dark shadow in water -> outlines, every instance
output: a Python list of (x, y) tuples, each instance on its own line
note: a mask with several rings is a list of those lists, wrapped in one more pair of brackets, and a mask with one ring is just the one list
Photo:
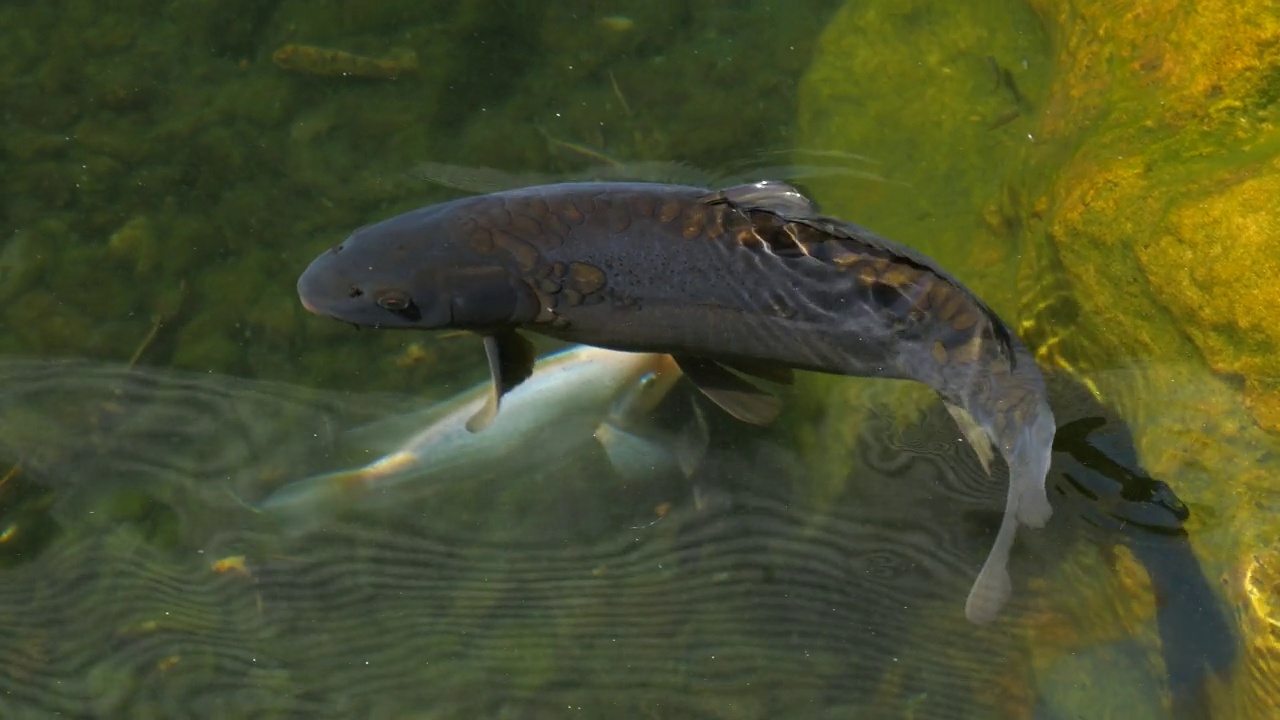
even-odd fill
[[(1002, 674), (1027, 663), (1028, 650), (1008, 628), (1031, 595), (1021, 587), (1002, 621), (981, 629), (963, 621), (963, 600), (988, 547), (1004, 481), (986, 478), (940, 405), (904, 431), (875, 415), (858, 438), (846, 499), (815, 509), (803, 463), (769, 431), (753, 431), (713, 415), (713, 447), (692, 486), (679, 476), (628, 487), (585, 450), (575, 472), (539, 478), (513, 458), (508, 474), (407, 505), (397, 513), (354, 513), (307, 534), (293, 535), (240, 502), (305, 474), (335, 468), (348, 430), (411, 409), (413, 399), (320, 393), (281, 384), (90, 363), (6, 360), (0, 368), (0, 454), (25, 469), (0, 495), (0, 638), (0, 714), (241, 716), (378, 717), (428, 711), (447, 717), (561, 717), (569, 706), (577, 717), (970, 717), (1019, 685)], [(1180, 529), (1186, 512), (1167, 486), (1144, 476), (1123, 423), (1076, 388), (1057, 386), (1054, 402), (1064, 428), (1054, 456), (1055, 520), (1015, 558), (1014, 577), (1038, 578), (1076, 543), (1126, 544), (1150, 571), (1158, 597), (1158, 627), (1174, 706), (1193, 712), (1209, 674), (1226, 671), (1236, 640)], [(1040, 702), (1040, 716), (1057, 718), (1060, 708)]]
[(1214, 675), (1223, 680), (1239, 655), (1240, 645), (1222, 599), (1215, 593), (1192, 550), (1191, 541), (1182, 525), (1191, 513), (1166, 482), (1151, 478), (1140, 464), (1131, 431), (1113, 410), (1097, 401), (1086, 387), (1062, 373), (1048, 378), (1058, 428), (1054, 443), (1051, 485), (1056, 507), (1071, 523), (1090, 525), (1094, 531), (1085, 534), (1094, 542), (1124, 544), (1147, 570), (1155, 597), (1157, 625), (1174, 718), (1210, 718), (1208, 686)]

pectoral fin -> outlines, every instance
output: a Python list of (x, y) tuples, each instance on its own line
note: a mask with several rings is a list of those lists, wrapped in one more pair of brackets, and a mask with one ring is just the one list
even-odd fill
[(794, 381), (794, 373), (791, 368), (766, 362), (759, 362), (740, 360), (721, 363), (726, 366), (741, 373), (782, 385), (791, 385)]
[(530, 376), (535, 362), (535, 350), (531, 342), (514, 331), (508, 330), (484, 336), (484, 345), (493, 382), (493, 390), (485, 403), (466, 423), (467, 431), (477, 432), (487, 427), (496, 416), (503, 396)]
[(683, 375), (674, 361), (663, 355), (654, 364), (655, 369), (647, 373), (616, 396), (611, 406), (610, 416), (629, 420), (646, 416), (659, 406)]
[(945, 407), (977, 455), (984, 470), (989, 474), (991, 462), (994, 456), (994, 446), (990, 437), (967, 410), (948, 402), (944, 402)]
[(781, 412), (782, 404), (780, 399), (733, 373), (718, 362), (702, 358), (681, 356), (674, 359), (685, 374), (703, 394), (735, 418), (753, 425), (765, 426), (774, 421)]

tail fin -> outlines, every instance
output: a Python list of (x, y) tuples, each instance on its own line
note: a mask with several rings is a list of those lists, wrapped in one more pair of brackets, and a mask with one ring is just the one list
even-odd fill
[(402, 451), (387, 455), (374, 462), (359, 468), (324, 473), (300, 479), (281, 486), (258, 503), (258, 509), (265, 514), (274, 516), (294, 530), (305, 530), (320, 521), (330, 519), (361, 499), (380, 481), (397, 474), (413, 466), (419, 459), (411, 453)]
[(361, 469), (320, 474), (308, 477), (288, 483), (276, 489), (258, 504), (259, 511), (284, 518), (323, 513), (339, 508), (357, 497), (367, 482)]
[(642, 419), (638, 421), (613, 414), (601, 422), (593, 434), (603, 448), (613, 467), (627, 480), (636, 481), (647, 479), (654, 470), (661, 468), (678, 468), (686, 478), (691, 478), (703, 463), (709, 443), (709, 429), (702, 411), (696, 401), (690, 398), (692, 417), (679, 432), (669, 432), (653, 427)]
[(1056, 424), (1048, 403), (1044, 380), (1031, 355), (1021, 343), (1014, 341), (1017, 363), (1002, 362), (993, 358), (970, 367), (961, 392), (943, 393), (964, 411), (951, 413), (981, 456), (982, 441), (973, 439), (979, 428), (1000, 452), (1009, 469), (1009, 485), (1004, 516), (992, 548), (973, 586), (966, 604), (966, 617), (975, 624), (993, 621), (1011, 595), (1011, 585), (1007, 566), (1018, 523), (1030, 527), (1042, 527), (1053, 513), (1045, 487)]
[(967, 619), (976, 624), (993, 622), (1011, 595), (1011, 582), (1007, 567), (1018, 523), (1031, 527), (1042, 527), (1053, 513), (1044, 486), (1050, 458), (1055, 422), (1046, 402), (1037, 403), (1035, 415), (1030, 424), (1022, 428), (1014, 443), (997, 442), (1009, 468), (1009, 484), (1005, 512), (993, 546), (967, 598), (965, 612)]

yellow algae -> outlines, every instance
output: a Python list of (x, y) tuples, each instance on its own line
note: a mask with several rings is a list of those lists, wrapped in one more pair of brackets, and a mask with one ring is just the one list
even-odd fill
[[(801, 91), (798, 146), (830, 149), (875, 148), (887, 177), (907, 180), (920, 198), (896, 202), (893, 186), (812, 188), (819, 201), (841, 214), (936, 255), (1018, 327), (1042, 363), (1079, 375), (1094, 394), (1116, 404), (1133, 432), (1144, 468), (1169, 483), (1193, 511), (1187, 526), (1195, 553), (1214, 583), (1228, 568), (1251, 567), (1233, 601), (1249, 611), (1239, 625), (1250, 667), (1214, 696), (1214, 709), (1225, 712), (1239, 698), (1252, 698), (1243, 717), (1270, 717), (1280, 696), (1280, 635), (1274, 610), (1280, 588), (1261, 564), (1276, 535), (1276, 433), (1280, 428), (1280, 257), (1280, 134), (1272, 119), (1280, 101), (1280, 12), (1272, 3), (1176, 0), (1031, 0), (1050, 42), (1052, 77), (1044, 91), (1027, 90), (1031, 111), (983, 137), (963, 124), (1008, 111), (980, 93), (958, 60), (973, 48), (998, 46), (998, 39), (957, 32), (968, 42), (909, 59), (876, 44), (876, 31), (916, 53), (898, 18), (920, 12), (918, 4), (847, 3), (825, 34)], [(1079, 557), (1031, 586), (1036, 606), (1029, 624), (1036, 666), (1047, 672), (1063, 657), (1102, 643), (1148, 634), (1154, 607), (1145, 571), (1121, 549), (1111, 570)], [(840, 455), (831, 449), (867, 419), (850, 386), (833, 392), (847, 401), (833, 403), (825, 383), (813, 403), (826, 402), (801, 440), (829, 493), (839, 494)], [(1020, 245), (1015, 317), (991, 276), (1000, 262), (974, 263), (973, 245), (996, 247), (1007, 239)], [(972, 223), (985, 242), (915, 232), (909, 212), (929, 219), (929, 228)], [(879, 72), (896, 78), (912, 92), (882, 97), (866, 69), (875, 53)], [(912, 172), (926, 157), (930, 173), (953, 182), (980, 166), (989, 176), (965, 178), (960, 192)], [(1027, 141), (1017, 152), (987, 141), (1014, 129)], [(993, 50), (1001, 66), (1011, 66), (1008, 51)], [(969, 148), (986, 148), (980, 161), (964, 155)], [(910, 142), (915, 154), (895, 149), (896, 142)]]
[(600, 18), (599, 22), (600, 26), (608, 30), (619, 32), (624, 32), (634, 29), (636, 24), (632, 18), (621, 15), (614, 15)]
[[(1122, 116), (1128, 122), (1151, 121), (1151, 127), (1220, 127), (1224, 121), (1237, 122), (1240, 111), (1256, 104), (1257, 97), (1274, 95), (1274, 69), (1280, 57), (1280, 13), (1267, 4), (1231, 2), (1226, 0), (1193, 3), (1182, 0), (1065, 3), (1060, 0), (1035, 0), (1031, 1), (1055, 36), (1061, 80), (1041, 129), (1046, 134), (1076, 135), (1081, 122), (1098, 113)], [(1159, 112), (1151, 113), (1140, 99), (1158, 99)]]
[(251, 577), (243, 555), (224, 557), (212, 563), (211, 569), (218, 574), (225, 574), (232, 573), (247, 577)]
[(990, 236), (976, 243), (971, 222), (980, 216), (982, 204), (1002, 191), (1003, 180), (990, 169), (1007, 166), (1027, 141), (1017, 121), (994, 131), (989, 127), (1021, 99), (1033, 106), (1038, 103), (1048, 71), (1044, 38), (1032, 13), (1020, 1), (985, 4), (909, 2), (847, 2), (830, 21), (815, 50), (815, 60), (799, 84), (798, 147), (871, 155), (877, 163), (876, 172), (892, 182), (833, 177), (805, 179), (811, 192), (819, 198), (825, 212), (849, 219), (928, 253), (994, 304), (998, 311), (1010, 288), (999, 282), (990, 262), (979, 264), (971, 252), (976, 246), (999, 252), (997, 265), (1009, 262), (1008, 239)]
[(273, 52), (272, 60), (279, 67), (290, 72), (329, 77), (350, 77), (372, 79), (392, 79), (416, 72), (419, 66), (416, 54), (411, 50), (394, 50), (384, 58), (375, 58), (339, 50), (307, 45), (288, 44)]
[(1276, 322), (1275, 310), (1280, 307), (1280, 211), (1273, 200), (1280, 196), (1280, 163), (1272, 162), (1265, 174), (1198, 195), (1197, 202), (1174, 208), (1163, 228), (1147, 241), (1138, 243), (1135, 252), (1155, 294), (1173, 313), (1214, 371), (1240, 376), (1245, 380), (1245, 394), (1259, 422), (1270, 418), (1269, 430), (1280, 431), (1280, 401), (1272, 387), (1269, 391), (1265, 381), (1280, 378), (1280, 323)]
[[(1259, 308), (1275, 306), (1280, 277), (1275, 238), (1278, 225), (1266, 197), (1277, 188), (1274, 152), (1251, 155), (1241, 150), (1274, 146), (1279, 139), (1262, 109), (1280, 97), (1280, 35), (1277, 13), (1250, 4), (1163, 1), (1158, 3), (1064, 3), (1045, 0), (1035, 3), (1055, 38), (1060, 75), (1034, 133), (1048, 145), (1030, 182), (1044, 185), (1045, 204), (1037, 212), (1071, 294), (1082, 304), (1075, 332), (1093, 336), (1095, 348), (1112, 357), (1203, 356), (1211, 369), (1237, 378), (1256, 421), (1269, 429), (1280, 430), (1280, 396), (1274, 382), (1280, 375), (1280, 336)], [(1053, 144), (1070, 148), (1071, 156), (1054, 155)]]
[[(1029, 657), (1018, 657), (1018, 664), (1028, 663), (1033, 676), (1046, 677), (1055, 673), (1062, 659), (1083, 648), (1094, 648), (1110, 643), (1142, 636), (1144, 623), (1149, 623), (1157, 608), (1147, 569), (1124, 547), (1082, 547), (1047, 576), (1029, 579), (1028, 586), (1032, 600), (1029, 610), (1021, 620), (1028, 635), (1034, 639), (1028, 646)], [(1002, 698), (998, 695), (990, 699), (993, 706), (1001, 706)], [(1002, 687), (1002, 693), (1012, 691)]]
[(1239, 717), (1280, 717), (1280, 546), (1273, 546), (1249, 555), (1239, 579), (1243, 598), (1243, 624), (1245, 631), (1246, 657), (1238, 674), (1247, 678), (1245, 692), (1227, 693), (1228, 700)]
[(407, 345), (403, 351), (394, 360), (395, 365), (400, 368), (409, 368), (421, 365), (432, 365), (438, 360), (436, 352), (427, 348), (422, 342), (412, 342)]
[[(1246, 202), (1247, 188), (1237, 197), (1214, 187), (1236, 185), (1233, 175), (1258, 173), (1248, 157), (1231, 161), (1223, 142), (1204, 138), (1203, 131), (1231, 118), (1223, 139), (1237, 139), (1242, 127), (1264, 130), (1267, 124), (1241, 122), (1238, 114), (1275, 94), (1276, 16), (1255, 6), (1227, 3), (1084, 3), (1071, 6), (1046, 0), (1035, 4), (1057, 38), (1059, 77), (1036, 132), (1042, 140), (1068, 142), (1075, 152), (1050, 171), (1045, 236), (1053, 242), (1072, 291), (1085, 302), (1085, 322), (1113, 330), (1098, 335), (1121, 355), (1182, 354), (1188, 337), (1216, 370), (1243, 374), (1280, 375), (1273, 353), (1259, 351), (1258, 343), (1272, 347), (1275, 335), (1258, 327), (1258, 312), (1249, 321), (1247, 303), (1261, 301), (1278, 278), (1273, 263), (1254, 263), (1264, 251), (1260, 225), (1272, 224), (1266, 215), (1248, 209), (1232, 229), (1208, 227), (1227, 219), (1227, 206), (1202, 216), (1204, 201), (1220, 205)], [(1274, 396), (1249, 375), (1250, 402), (1260, 421), (1275, 415)], [(1229, 251), (1231, 234), (1242, 231), (1253, 240)], [(1243, 261), (1257, 266), (1250, 277), (1231, 278)], [(1192, 165), (1189, 158), (1222, 158), (1217, 167)], [(1209, 305), (1196, 305), (1191, 298), (1212, 295)], [(1152, 310), (1164, 306), (1174, 314)]]

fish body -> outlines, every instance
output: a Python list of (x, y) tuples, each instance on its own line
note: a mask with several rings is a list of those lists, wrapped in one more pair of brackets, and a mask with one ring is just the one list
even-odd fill
[[(503, 411), (482, 434), (467, 430), (467, 422), (485, 403), (489, 387), (482, 385), (465, 392), (431, 413), (427, 424), (392, 451), (359, 468), (323, 474), (292, 482), (276, 490), (259, 504), (264, 512), (311, 522), (345, 506), (403, 503), (416, 493), (428, 492), (462, 478), (478, 477), (517, 465), (533, 468), (565, 460), (596, 434), (611, 460), (617, 461), (611, 442), (650, 450), (646, 437), (613, 427), (620, 422), (635, 422), (658, 404), (681, 376), (670, 356), (617, 352), (591, 347), (577, 347), (540, 359), (531, 378), (507, 395)], [(642, 471), (628, 465), (618, 468), (627, 478)], [(695, 443), (690, 443), (690, 453), (700, 450)]]
[(308, 310), (360, 325), (393, 328), (465, 328), (484, 335), (495, 387), (487, 408), (472, 419), (475, 431), (492, 421), (503, 395), (529, 375), (529, 345), (514, 331), (524, 329), (568, 341), (619, 350), (672, 355), (684, 373), (711, 399), (741, 420), (764, 425), (778, 415), (777, 401), (737, 373), (786, 382), (792, 369), (856, 376), (917, 380), (938, 391), (977, 450), (994, 444), (1011, 469), (1004, 524), (967, 603), (966, 614), (977, 623), (993, 619), (1011, 591), (1005, 566), (1017, 523), (1041, 527), (1052, 513), (1044, 488), (1054, 427), (1042, 377), (1031, 355), (995, 313), (962, 283), (924, 255), (853, 224), (822, 215), (814, 203), (786, 183), (760, 182), (721, 190), (655, 183), (562, 183), (489, 193), (426, 207), (363, 228), (315, 260), (298, 281), (299, 296)]

